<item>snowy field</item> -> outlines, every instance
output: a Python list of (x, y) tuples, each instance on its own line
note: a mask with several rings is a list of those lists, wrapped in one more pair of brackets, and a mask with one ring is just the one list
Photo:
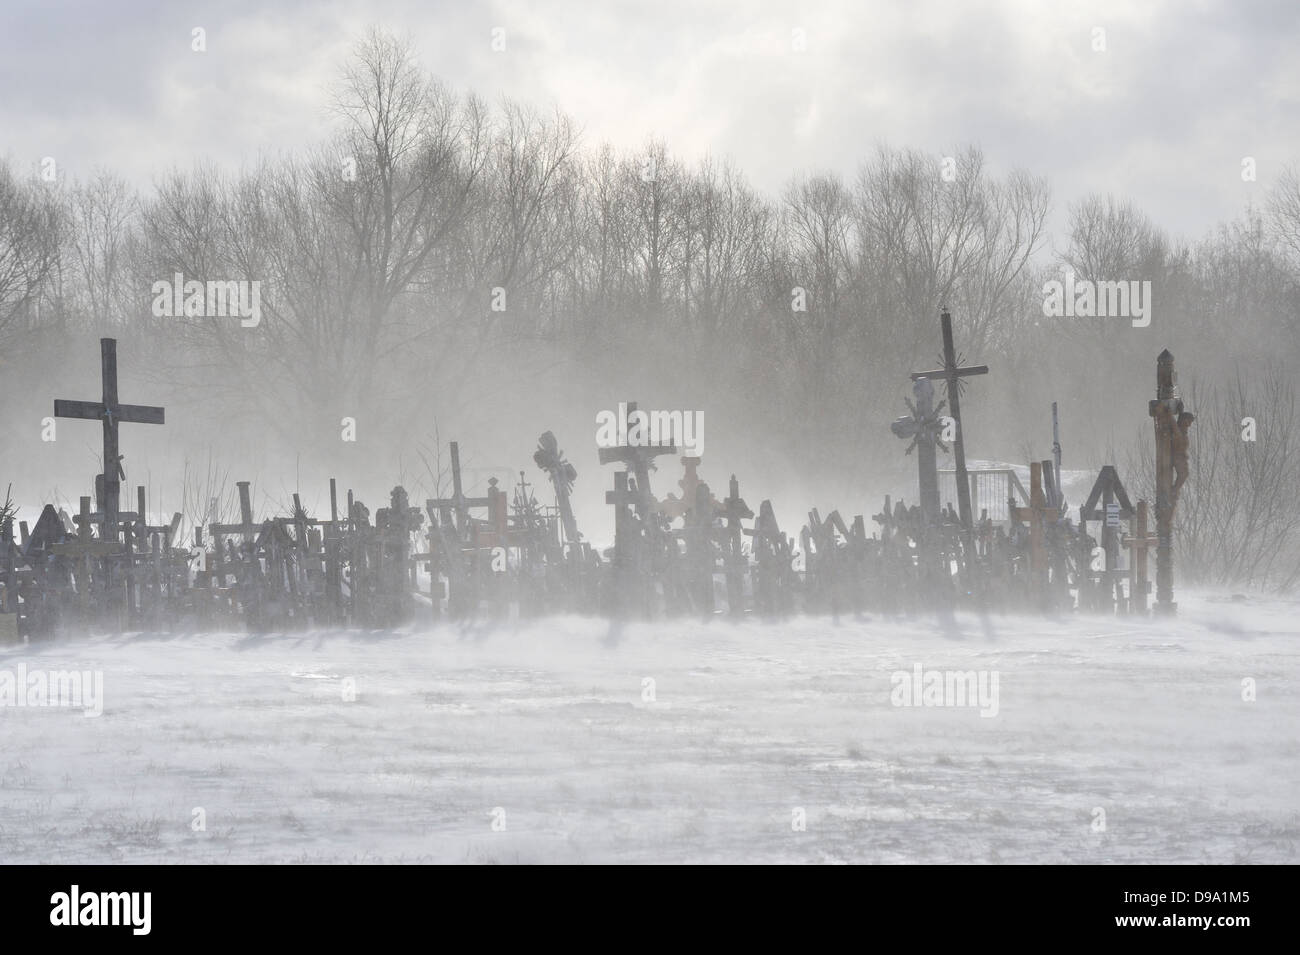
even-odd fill
[[(0, 650), (0, 673), (102, 670), (103, 714), (92, 718), (71, 707), (0, 706), (0, 860), (17, 863), (400, 862), (507, 863), (571, 862), (1172, 863), (1296, 862), (1300, 827), (1300, 602), (1182, 595), (1176, 622), (1091, 618), (811, 619), (778, 624), (682, 621), (612, 630), (607, 622), (574, 618), (493, 629), (446, 627), (394, 634), (320, 633), (271, 636), (108, 637)], [(895, 705), (895, 671), (996, 673), (998, 707)]]

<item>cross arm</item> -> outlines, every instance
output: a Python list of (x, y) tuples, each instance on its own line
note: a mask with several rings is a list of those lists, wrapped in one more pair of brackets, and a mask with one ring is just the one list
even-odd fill
[(56, 417), (91, 419), (103, 418), (105, 407), (102, 403), (86, 401), (56, 399), (54, 403), (54, 413)]
[(165, 424), (164, 413), (164, 408), (151, 406), (125, 405), (118, 405), (114, 410), (115, 417), (121, 422), (156, 424), (160, 425)]

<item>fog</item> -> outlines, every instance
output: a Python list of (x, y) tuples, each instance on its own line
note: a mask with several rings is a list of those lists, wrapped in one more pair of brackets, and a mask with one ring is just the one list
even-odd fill
[[(611, 471), (596, 461), (596, 417), (625, 401), (702, 416), (705, 438), (701, 475), (718, 495), (734, 472), (751, 507), (771, 498), (782, 526), (797, 527), (812, 506), (871, 517), (887, 495), (915, 502), (917, 465), (887, 428), (910, 395), (909, 373), (939, 366), (939, 310), (952, 310), (959, 359), (991, 368), (962, 390), (963, 427), (968, 458), (1022, 465), (1051, 456), (1051, 402), (1058, 402), (1064, 467), (1089, 471), (1111, 462), (1139, 489), (1149, 440), (1156, 354), (1174, 352), (1182, 389), (1222, 412), (1195, 432), (1194, 454), (1236, 454), (1242, 417), (1256, 418), (1280, 497), (1295, 494), (1293, 367), (1300, 271), (1300, 179), (1288, 168), (1259, 184), (1260, 202), (1200, 235), (1173, 235), (1143, 212), (1143, 197), (1095, 193), (1000, 153), (995, 142), (938, 152), (924, 145), (870, 147), (852, 176), (794, 168), (780, 191), (752, 186), (743, 156), (685, 160), (656, 138), (633, 150), (590, 139), (560, 107), (484, 99), (426, 72), (414, 42), (371, 29), (337, 65), (329, 90), (332, 120), (316, 140), (218, 166), (197, 146), (190, 160), (140, 188), (109, 167), (81, 180), (12, 158), (0, 170), (0, 475), (25, 513), (49, 501), (73, 510), (100, 468), (98, 426), (61, 418), (48, 439), (54, 398), (99, 399), (99, 336), (117, 338), (122, 401), (166, 406), (166, 426), (122, 425), (125, 487), (148, 486), (151, 511), (200, 523), (209, 496), (232, 516), (235, 481), (252, 480), (257, 513), (283, 513), (296, 490), (311, 513), (327, 510), (329, 477), (374, 507), (398, 483), (418, 502), (449, 490), (447, 442), (459, 441), (468, 493), (481, 493), (493, 475), (509, 490), (523, 473), (543, 504), (553, 499), (531, 457), (540, 433), (550, 430), (579, 472), (573, 502), (580, 531), (597, 544), (612, 540)], [(1079, 283), (1131, 283), (1148, 291), (1146, 315), (1049, 315), (1047, 283), (1067, 280)], [(258, 315), (169, 314), (174, 281), (256, 284)], [(1263, 453), (1217, 472), (1219, 499), (1258, 478)], [(1298, 556), (1286, 547), (1277, 567), (1246, 575), (1248, 584), (1294, 582)], [(677, 492), (682, 465), (672, 455), (659, 458), (653, 493)]]

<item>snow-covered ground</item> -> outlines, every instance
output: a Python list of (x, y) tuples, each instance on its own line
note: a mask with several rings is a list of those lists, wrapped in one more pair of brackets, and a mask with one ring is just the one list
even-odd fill
[[(957, 862), (1295, 862), (1300, 830), (1300, 602), (1276, 600), (1231, 601), (1182, 593), (1180, 617), (1169, 623), (1086, 617), (800, 619), (782, 624), (682, 621), (611, 628), (607, 622), (572, 618), (493, 629), (447, 626), (398, 634), (320, 633), (271, 636), (106, 637), (0, 650), (0, 672), (103, 671), (103, 714), (91, 718), (72, 708), (0, 706), (0, 859), (9, 862)], [(917, 667), (998, 675), (997, 714), (983, 717), (978, 707), (893, 706), (893, 673)]]

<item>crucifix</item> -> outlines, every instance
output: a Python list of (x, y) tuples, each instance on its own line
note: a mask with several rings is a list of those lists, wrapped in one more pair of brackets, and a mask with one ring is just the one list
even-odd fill
[(911, 373), (913, 381), (921, 378), (937, 379), (942, 378), (947, 384), (947, 398), (955, 425), (954, 451), (959, 515), (968, 546), (972, 527), (972, 511), (969, 481), (965, 458), (963, 429), (959, 401), (960, 382), (963, 377), (988, 374), (988, 365), (959, 367), (953, 339), (952, 322), (949, 310), (944, 309), (941, 314), (941, 327), (943, 347), (943, 368)]
[(1180, 489), (1187, 476), (1189, 443), (1187, 432), (1194, 417), (1185, 407), (1175, 388), (1174, 355), (1166, 348), (1157, 358), (1157, 397), (1148, 403), (1148, 413), (1154, 420), (1155, 437), (1157, 552), (1157, 601), (1154, 609), (1157, 614), (1171, 615), (1176, 612), (1176, 604), (1173, 600), (1173, 515)]
[(98, 402), (55, 399), (54, 416), (59, 417), (101, 420), (103, 428), (103, 488), (104, 540), (116, 539), (118, 531), (121, 480), (123, 476), (120, 464), (118, 433), (119, 422), (164, 425), (164, 411), (162, 407), (124, 405), (119, 402), (115, 338), (101, 338), (102, 400)]

